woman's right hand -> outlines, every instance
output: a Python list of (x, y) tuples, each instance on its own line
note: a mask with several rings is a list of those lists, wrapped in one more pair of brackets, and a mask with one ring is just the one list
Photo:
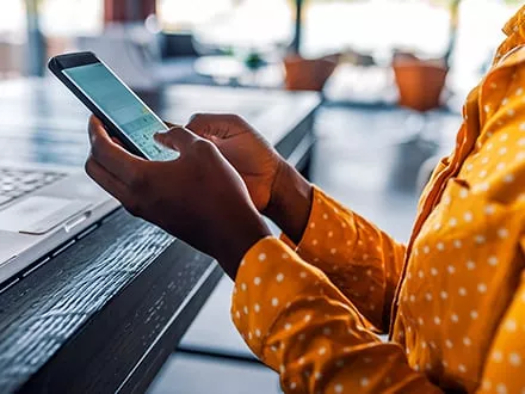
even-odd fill
[(285, 162), (260, 133), (239, 116), (230, 114), (195, 114), (185, 127), (200, 136), (214, 143), (222, 154), (238, 172), (244, 180), (254, 204), (259, 211), (263, 213), (270, 203), (274, 183), (281, 166), (287, 165)]
[(244, 180), (252, 200), (257, 209), (271, 219), (293, 240), (298, 242), (301, 238), (309, 216), (311, 204), (312, 186), (278, 154), (263, 136), (243, 119), (237, 115), (225, 114), (196, 114), (185, 127), (200, 136), (214, 143), (222, 154), (238, 172)]

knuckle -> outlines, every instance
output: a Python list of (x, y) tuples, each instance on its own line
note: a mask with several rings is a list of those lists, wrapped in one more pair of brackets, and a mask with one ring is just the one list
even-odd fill
[(160, 136), (166, 138), (176, 137), (181, 130), (183, 130), (185, 129), (181, 126), (175, 126), (169, 130), (163, 135)]
[(200, 138), (193, 142), (192, 147), (194, 152), (198, 155), (207, 155), (211, 153), (213, 151), (214, 147), (212, 143), (204, 139)]
[(242, 119), (241, 116), (238, 115), (233, 113), (228, 113), (224, 115), (225, 118), (229, 120), (234, 121)]
[(207, 114), (201, 113), (194, 113), (190, 118), (189, 123), (191, 124), (193, 123), (197, 123), (205, 119), (206, 115)]
[(210, 115), (203, 113), (197, 113), (192, 115), (189, 122), (185, 127), (189, 129), (202, 135), (206, 135), (211, 133)]
[(223, 115), (227, 121), (233, 123), (245, 123), (245, 121), (243, 117), (239, 115), (230, 113), (230, 114)]

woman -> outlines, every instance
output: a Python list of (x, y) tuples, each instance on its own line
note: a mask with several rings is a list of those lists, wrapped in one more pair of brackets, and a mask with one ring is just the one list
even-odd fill
[[(254, 129), (234, 115), (197, 115), (188, 125), (157, 136), (159, 142), (181, 152), (180, 159), (170, 163), (147, 162), (131, 155), (112, 142), (96, 118), (90, 124), (92, 155), (86, 165), (88, 173), (131, 211), (216, 258), (236, 283), (231, 316), (250, 348), (262, 361), (280, 373), (282, 386), (286, 393), (525, 393), (525, 285), (522, 280), (525, 257), (525, 46), (525, 7), (505, 26), (506, 40), (499, 49), (492, 69), (468, 98), (464, 108), (464, 122), (458, 134), (455, 152), (440, 163), (422, 196), (413, 233), (408, 245), (399, 244), (354, 212), (347, 209), (310, 184), (280, 158)], [(260, 213), (272, 218), (286, 234), (281, 240), (272, 237)], [(389, 333), (389, 342), (380, 342), (376, 333)]]

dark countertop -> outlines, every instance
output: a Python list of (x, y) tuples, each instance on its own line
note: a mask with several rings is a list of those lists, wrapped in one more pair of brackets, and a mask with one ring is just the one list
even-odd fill
[[(222, 275), (222, 271), (213, 260), (151, 225), (135, 218), (119, 209), (96, 226), (67, 243), (26, 272), (19, 275), (11, 285), (0, 291), (0, 393), (54, 393), (143, 392), (171, 353)], [(63, 89), (52, 82), (40, 81), (15, 81), (0, 85), (0, 147), (4, 147), (2, 160), (26, 163), (37, 162), (77, 166), (84, 162), (87, 150), (86, 124), (87, 112)], [(237, 89), (181, 86), (168, 89), (149, 103), (166, 119), (182, 123), (195, 111), (227, 111), (241, 114), (262, 131), (280, 153), (302, 170), (307, 164), (314, 141), (312, 132), (313, 114), (321, 102), (317, 94), (255, 91)]]

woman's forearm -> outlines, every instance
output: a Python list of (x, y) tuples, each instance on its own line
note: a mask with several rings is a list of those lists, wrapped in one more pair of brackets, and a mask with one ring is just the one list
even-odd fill
[(284, 233), (295, 243), (299, 243), (307, 225), (312, 205), (313, 187), (301, 174), (292, 167), (283, 161), (279, 168), (272, 188), (272, 192), (270, 202), (264, 213), (279, 226)]

